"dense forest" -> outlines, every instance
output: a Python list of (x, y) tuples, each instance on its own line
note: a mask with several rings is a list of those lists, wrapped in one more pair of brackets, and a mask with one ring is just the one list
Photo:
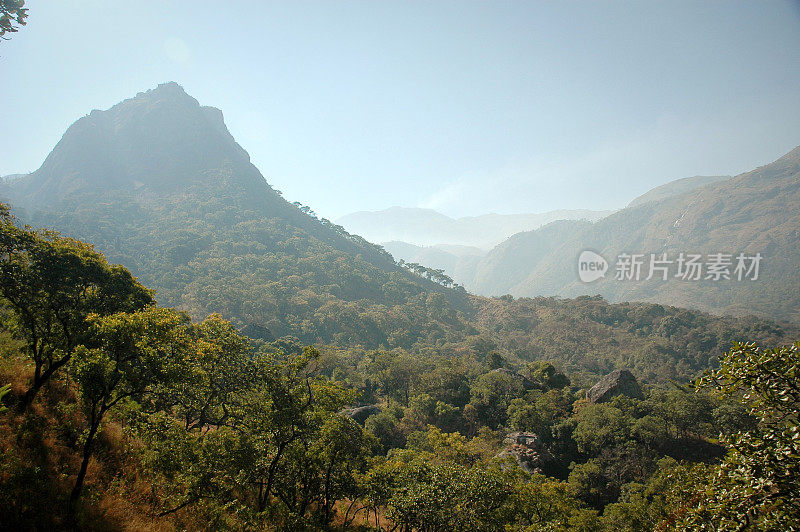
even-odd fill
[[(0, 413), (0, 520), (6, 528), (154, 529), (569, 530), (637, 530), (702, 528), (718, 530), (793, 530), (800, 517), (797, 367), (800, 360), (800, 344), (790, 344), (783, 328), (763, 322), (733, 322), (655, 305), (611, 305), (600, 299), (475, 300), (477, 321), (458, 325), (469, 332), (460, 341), (416, 343), (416, 349), (307, 345), (293, 337), (250, 339), (216, 313), (196, 323), (187, 313), (155, 305), (154, 293), (88, 245), (56, 233), (21, 227), (4, 206), (0, 218), (1, 381), (4, 413)], [(735, 329), (764, 343), (737, 343), (716, 362), (713, 353), (732, 338)], [(594, 386), (594, 376), (625, 362), (643, 381), (624, 371), (611, 373)], [(590, 337), (606, 339), (588, 350), (578, 348)], [(658, 373), (682, 359), (678, 375)], [(702, 376), (689, 384), (686, 375)]]

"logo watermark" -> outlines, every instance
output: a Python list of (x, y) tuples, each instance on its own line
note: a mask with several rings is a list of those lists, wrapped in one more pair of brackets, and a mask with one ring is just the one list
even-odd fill
[[(760, 267), (763, 257), (760, 253), (749, 255), (743, 253), (735, 254), (717, 253), (701, 254), (680, 252), (677, 256), (664, 253), (636, 254), (620, 253), (616, 258), (614, 269), (614, 279), (622, 281), (635, 281), (655, 279), (665, 281), (672, 278), (688, 281), (706, 280), (711, 281), (731, 280), (740, 281), (758, 281)], [(604, 277), (610, 266), (604, 257), (593, 251), (585, 250), (578, 257), (578, 272), (581, 282), (590, 283)]]
[(590, 250), (585, 250), (580, 255), (578, 261), (578, 273), (581, 281), (588, 283), (592, 282), (605, 276), (609, 266), (604, 257)]

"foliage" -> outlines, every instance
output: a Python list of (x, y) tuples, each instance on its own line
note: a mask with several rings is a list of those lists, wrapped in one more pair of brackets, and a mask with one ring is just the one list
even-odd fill
[[(611, 305), (599, 299), (484, 300), (479, 330), (462, 322), (443, 336), (416, 341), (414, 349), (330, 345), (308, 346), (295, 337), (251, 340), (217, 313), (194, 323), (187, 314), (152, 304), (152, 295), (123, 267), (111, 266), (87, 245), (57, 235), (18, 227), (2, 210), (0, 378), (11, 383), (9, 395), (26, 397), (27, 364), (42, 366), (41, 392), (26, 409), (0, 413), (0, 520), (21, 527), (136, 528), (135, 519), (179, 529), (351, 529), (363, 525), (386, 530), (644, 530), (700, 527), (790, 529), (797, 520), (797, 374), (799, 345), (770, 350), (737, 343), (694, 393), (679, 383), (650, 382), (641, 398), (620, 397), (595, 405), (583, 397), (595, 371), (620, 357), (641, 365), (650, 356), (657, 373), (687, 350), (704, 348), (682, 369), (687, 375), (706, 366), (733, 324), (694, 313), (682, 315), (682, 325), (661, 326), (672, 311), (655, 305)], [(427, 294), (425, 312), (436, 306), (457, 325), (463, 316), (447, 315), (448, 300)], [(112, 526), (96, 501), (129, 508)], [(592, 345), (590, 355), (543, 342), (549, 333), (569, 347)], [(780, 337), (785, 331), (755, 323), (754, 336)], [(350, 419), (348, 406), (369, 404), (369, 418)], [(339, 315), (331, 330), (357, 323)], [(527, 449), (511, 431), (525, 431)], [(568, 376), (560, 360), (580, 369)], [(45, 494), (40, 502), (25, 503), (34, 493)], [(534, 333), (522, 339), (515, 331), (525, 329)], [(615, 342), (589, 342), (592, 335)]]
[(86, 319), (91, 314), (107, 315), (122, 311), (135, 311), (152, 303), (152, 292), (137, 282), (125, 268), (117, 265), (109, 265), (104, 256), (87, 244), (47, 231), (38, 231), (17, 227), (6, 209), (0, 212), (0, 300), (11, 312), (10, 328), (26, 342), (26, 355), (34, 362), (34, 373), (32, 382), (20, 403), (20, 408), (25, 409), (45, 382), (69, 362), (78, 346), (92, 343), (92, 329)]
[(147, 401), (146, 394), (181, 378), (181, 373), (185, 367), (185, 351), (190, 348), (186, 331), (186, 318), (170, 310), (152, 307), (146, 310), (133, 313), (119, 313), (104, 317), (90, 316), (89, 321), (95, 330), (99, 343), (99, 347), (89, 348), (79, 345), (71, 369), (72, 377), (79, 390), (79, 403), (86, 417), (88, 427), (83, 446), (81, 466), (71, 496), (71, 501), (80, 498), (83, 482), (92, 453), (95, 438), (105, 416), (111, 409), (127, 400)]
[(386, 506), (388, 518), (403, 528), (436, 531), (461, 530), (491, 531), (504, 529), (510, 492), (499, 469), (476, 467), (467, 467), (451, 463), (436, 463), (419, 459), (408, 462), (388, 461), (370, 471), (365, 480), (369, 499), (375, 505)]
[(800, 405), (800, 388), (798, 384), (798, 369), (800, 365), (800, 343), (778, 348), (764, 349), (753, 343), (736, 344), (721, 361), (720, 367), (698, 381), (698, 387), (711, 389), (724, 396), (743, 397), (758, 422), (757, 426), (748, 431), (741, 431), (721, 437), (730, 450), (711, 478), (704, 497), (690, 511), (684, 521), (688, 526), (701, 526), (712, 521), (719, 530), (765, 529), (778, 530), (795, 530), (800, 522), (800, 425), (797, 418)]
[(24, 0), (0, 0), (0, 39), (7, 39), (4, 34), (17, 32), (19, 26), (25, 26), (28, 14), (28, 9), (24, 8), (25, 3)]

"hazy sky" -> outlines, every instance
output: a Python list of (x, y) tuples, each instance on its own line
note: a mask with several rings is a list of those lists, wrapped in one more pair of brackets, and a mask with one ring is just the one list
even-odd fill
[(272, 185), (331, 219), (356, 210), (374, 210), (394, 205), (431, 207), (454, 216), (499, 212), (535, 212), (561, 208), (617, 208), (656, 184), (695, 174), (736, 174), (767, 163), (800, 144), (800, 4), (796, 2), (596, 2), (351, 2), (60, 1), (28, 0), (29, 24), (0, 45), (1, 174), (35, 171), (69, 124), (95, 107), (103, 109), (165, 81), (176, 81), (203, 104), (222, 108), (229, 129)]

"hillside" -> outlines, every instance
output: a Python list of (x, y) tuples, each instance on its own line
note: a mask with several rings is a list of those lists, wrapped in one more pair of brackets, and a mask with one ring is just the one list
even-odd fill
[(731, 179), (731, 176), (695, 176), (675, 180), (654, 188), (632, 200), (627, 206), (634, 207), (647, 203), (661, 201), (674, 196), (680, 195), (705, 186)]
[(18, 179), (25, 176), (27, 174), (8, 174), (10, 175), (0, 176), (0, 184), (5, 183), (9, 183)]
[(430, 246), (419, 246), (400, 241), (392, 241), (381, 244), (396, 260), (403, 260), (407, 263), (419, 263), (431, 268), (443, 270), (455, 279), (461, 279), (469, 277), (472, 273), (476, 264), (487, 253), (477, 247), (441, 244)]
[[(792, 375), (800, 343), (772, 351), (741, 344), (725, 355), (718, 348), (733, 337), (783, 342), (788, 332), (774, 325), (645, 304), (609, 304), (598, 297), (523, 300), (475, 298), (480, 334), (464, 343), (406, 352), (304, 346), (294, 338), (252, 343), (217, 313), (195, 323), (182, 313), (153, 304), (152, 292), (83, 242), (18, 225), (3, 204), (0, 209), (0, 383), (0, 523), (12, 530), (265, 530), (364, 530), (372, 520), (413, 531), (435, 521), (437, 530), (530, 530), (530, 523), (581, 523), (584, 530), (620, 530), (633, 513), (647, 521), (634, 530), (652, 530), (652, 523), (669, 521), (691, 496), (694, 505), (727, 464), (742, 469), (728, 434), (759, 436), (757, 448), (775, 449), (775, 433), (788, 442), (796, 440), (797, 391)], [(722, 367), (705, 380), (715, 383), (729, 375), (732, 367), (773, 393), (760, 393), (752, 403), (742, 402), (742, 389), (676, 386), (718, 355)], [(788, 504), (794, 504), (792, 474), (784, 474), (779, 489)], [(632, 508), (628, 492), (669, 495), (668, 503), (641, 496)], [(357, 520), (356, 504), (371, 511)], [(539, 518), (539, 500), (551, 508)], [(453, 508), (466, 498), (471, 502), (455, 513)], [(620, 365), (631, 368), (596, 376)], [(753, 453), (759, 472), (765, 461)]]
[[(800, 322), (800, 288), (796, 265), (800, 259), (800, 233), (797, 229), (800, 218), (800, 147), (776, 161), (747, 173), (664, 199), (629, 207), (593, 224), (569, 222), (518, 235), (494, 249), (478, 264), (475, 278), (461, 280), (467, 288), (486, 294), (510, 293), (517, 296), (550, 295), (573, 297), (583, 294), (600, 294), (612, 301), (642, 300), (699, 309), (713, 313), (742, 314), (753, 313), (764, 317)], [(668, 259), (676, 260), (681, 252), (699, 254), (707, 261), (709, 254), (731, 254), (730, 280), (706, 280), (688, 281), (674, 277), (677, 267), (674, 262), (666, 282), (658, 276), (646, 281), (649, 264), (643, 265), (641, 281), (614, 279), (616, 258), (622, 253), (648, 255), (667, 253)], [(610, 269), (605, 278), (590, 284), (581, 283), (577, 274), (577, 256), (586, 249), (598, 252), (609, 262)], [(747, 256), (762, 255), (758, 280), (737, 280), (733, 273), (740, 252)], [(547, 238), (555, 229), (559, 238), (555, 241)], [(542, 241), (553, 242), (553, 248), (542, 248)]]

